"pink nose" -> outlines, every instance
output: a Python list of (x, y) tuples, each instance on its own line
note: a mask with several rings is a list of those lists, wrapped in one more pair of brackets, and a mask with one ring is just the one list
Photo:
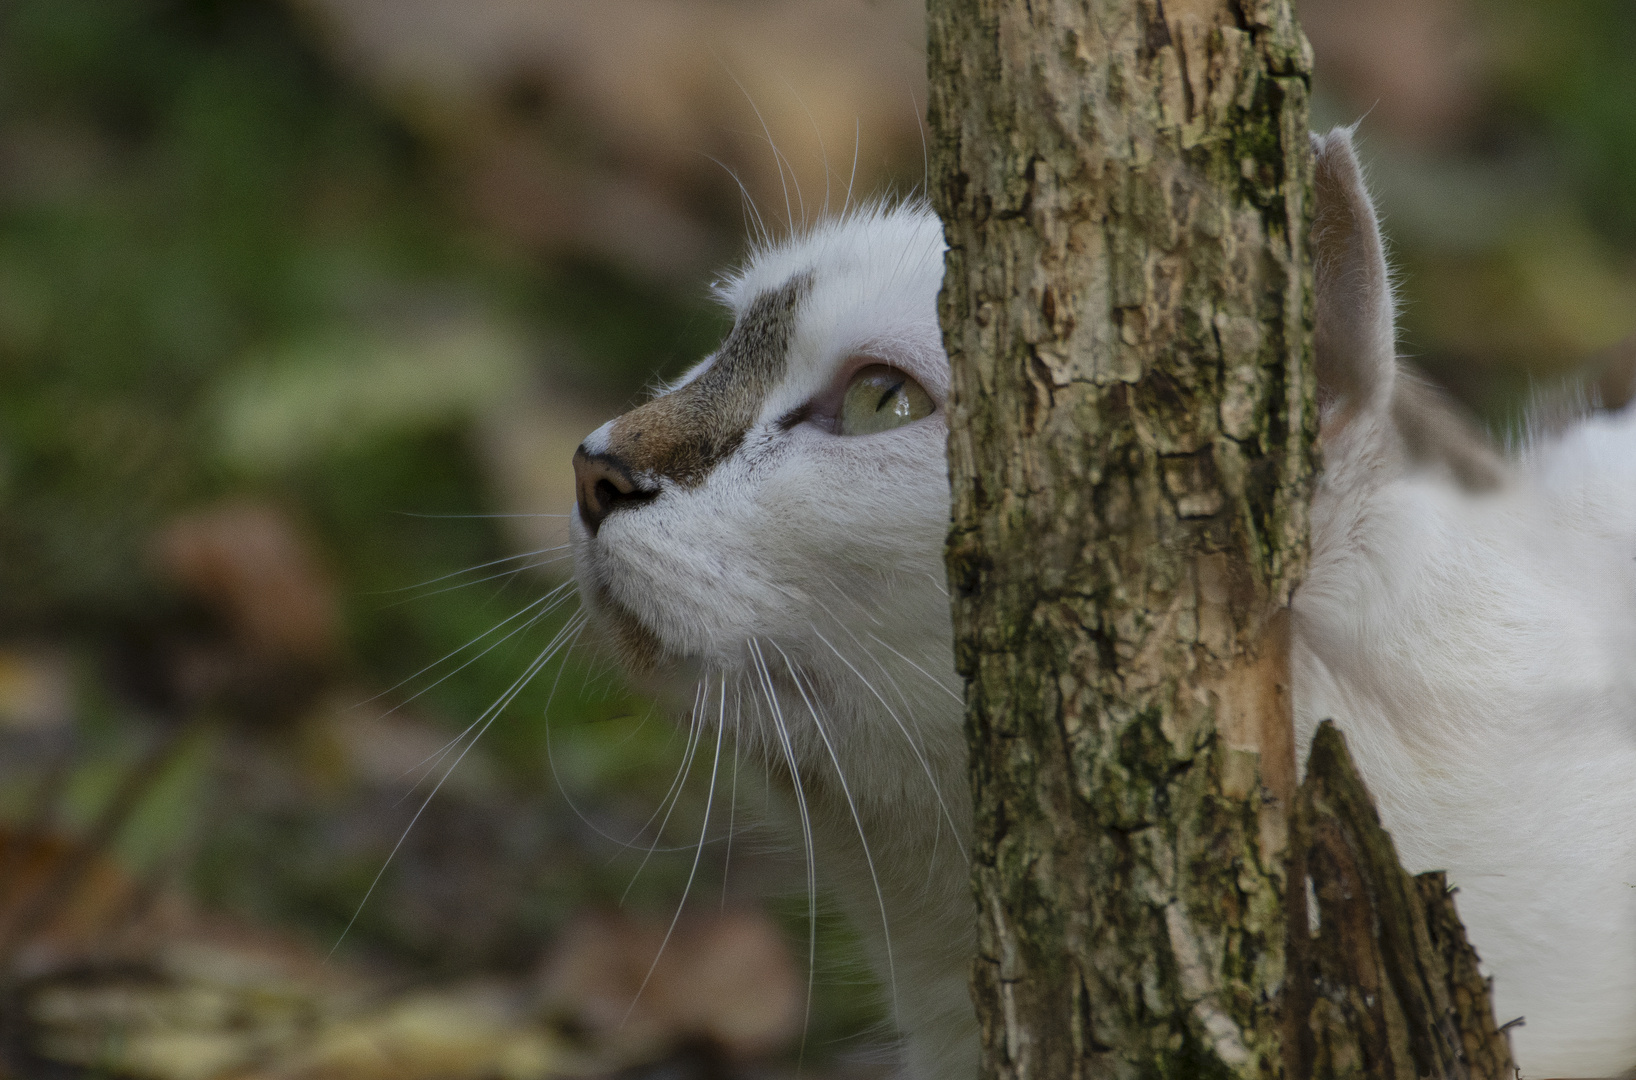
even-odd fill
[(606, 454), (588, 454), (583, 445), (576, 450), (573, 461), (576, 478), (577, 501), (582, 521), (593, 535), (597, 533), (603, 520), (615, 510), (646, 502), (657, 496), (658, 490), (641, 487), (618, 457)]

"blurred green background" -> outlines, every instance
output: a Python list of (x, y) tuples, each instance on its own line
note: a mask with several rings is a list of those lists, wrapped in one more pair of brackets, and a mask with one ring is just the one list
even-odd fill
[[(753, 829), (753, 780), (733, 824), (714, 823), (678, 941), (738, 942), (745, 967), (681, 958), (654, 973), (642, 1012), (623, 1018), (690, 876), (703, 815), (703, 777), (676, 784), (687, 742), (581, 641), (564, 561), (571, 450), (587, 431), (713, 347), (725, 323), (706, 298), (711, 273), (744, 250), (746, 191), (770, 221), (809, 218), (854, 192), (909, 191), (921, 181), (921, 13), (902, 0), (289, 0), (0, 0), (0, 1071), (21, 1076), (227, 1077), (772, 1075), (797, 1067), (872, 1076), (875, 998), (827, 912), (810, 1019), (804, 967), (767, 927), (807, 935), (799, 875)], [(1401, 278), (1405, 351), (1502, 434), (1528, 396), (1578, 376), (1618, 400), (1636, 319), (1636, 7), (1622, 0), (1305, 0), (1300, 9), (1319, 58), (1316, 125), (1356, 120)], [(713, 979), (747, 996), (712, 1013), (693, 1000)]]

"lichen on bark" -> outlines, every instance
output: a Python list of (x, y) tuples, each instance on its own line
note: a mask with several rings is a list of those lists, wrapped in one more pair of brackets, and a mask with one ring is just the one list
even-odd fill
[[(929, 22), (934, 196), (949, 244), (940, 315), (954, 375), (949, 445), (954, 507), (948, 549), (958, 666), (965, 680), (976, 825), (972, 872), (980, 923), (972, 986), (982, 1030), (984, 1076), (1000, 1078), (1509, 1078), (1513, 1066), (1481, 973), (1440, 875), (1407, 876), (1334, 727), (1320, 728), (1305, 782), (1296, 787), (1288, 665), (1290, 595), (1304, 568), (1316, 430), (1311, 350), (1307, 106), (1310, 54), (1285, 0), (1067, 0), (932, 0)], [(1318, 905), (1309, 929), (1307, 883)]]
[(988, 1076), (1272, 1076), (1283, 1068), (1277, 997), (1285, 972), (1285, 862), (1294, 771), (1285, 657), (1289, 595), (1304, 566), (1314, 430), (1309, 272), (1302, 252), (1307, 218), (1309, 53), (1287, 0), (1030, 0), (942, 0), (929, 13), (934, 195), (950, 241), (941, 313), (954, 373), (950, 449), (955, 501), (949, 548), (959, 667), (966, 680), (977, 816), (974, 879), (981, 914), (975, 978)]

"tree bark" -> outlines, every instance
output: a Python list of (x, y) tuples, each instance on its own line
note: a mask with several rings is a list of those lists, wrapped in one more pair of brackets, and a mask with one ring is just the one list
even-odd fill
[[(1398, 1076), (1500, 1046), (1480, 976), (1443, 890), (1403, 875), (1380, 828), (1341, 747), (1307, 788), (1297, 789), (1288, 683), (1289, 597), (1305, 566), (1316, 422), (1311, 354), (1309, 47), (1283, 0), (933, 0), (929, 14), (933, 194), (949, 243), (940, 314), (954, 375), (949, 444), (954, 501), (948, 552), (958, 666), (965, 680), (976, 816), (973, 880), (980, 916), (973, 991), (982, 1028), (984, 1076), (1009, 1078)], [(1335, 898), (1346, 868), (1367, 899), (1350, 907)], [(1305, 902), (1310, 865), (1322, 918), (1310, 935)], [(1351, 993), (1368, 978), (1390, 994)]]
[(1322, 1080), (1368, 1077), (1514, 1080), (1515, 1070), (1507, 1041), (1495, 1024), (1487, 979), (1481, 975), (1442, 872), (1410, 876), (1400, 868), (1393, 843), (1383, 828), (1337, 728), (1325, 721), (1316, 734), (1297, 802), (1294, 846), (1314, 891), (1317, 932), (1291, 935), (1291, 980), (1285, 990), (1285, 1011), (1296, 1020), (1290, 1054), (1296, 1076)]
[(931, 122), (939, 168), (934, 192), (950, 241), (941, 313), (955, 378), (950, 443), (955, 502), (949, 552), (959, 667), (966, 680), (978, 826), (974, 874), (981, 915), (975, 982), (989, 1076), (1271, 1076), (1281, 1065), (1277, 994), (1285, 976), (1285, 861), (1294, 770), (1286, 670), (1288, 598), (1304, 566), (1314, 421), (1309, 269), (1301, 251), (1307, 222), (1309, 50), (1286, 0), (1192, 0), (1166, 8), (1155, 0), (953, 0), (931, 7)]

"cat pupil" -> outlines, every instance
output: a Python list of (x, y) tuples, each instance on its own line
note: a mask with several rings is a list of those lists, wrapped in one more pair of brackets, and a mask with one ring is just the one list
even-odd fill
[(931, 414), (936, 409), (927, 392), (905, 372), (889, 365), (873, 364), (854, 373), (846, 390), (835, 431), (843, 435), (863, 435), (886, 431), (906, 425)]

